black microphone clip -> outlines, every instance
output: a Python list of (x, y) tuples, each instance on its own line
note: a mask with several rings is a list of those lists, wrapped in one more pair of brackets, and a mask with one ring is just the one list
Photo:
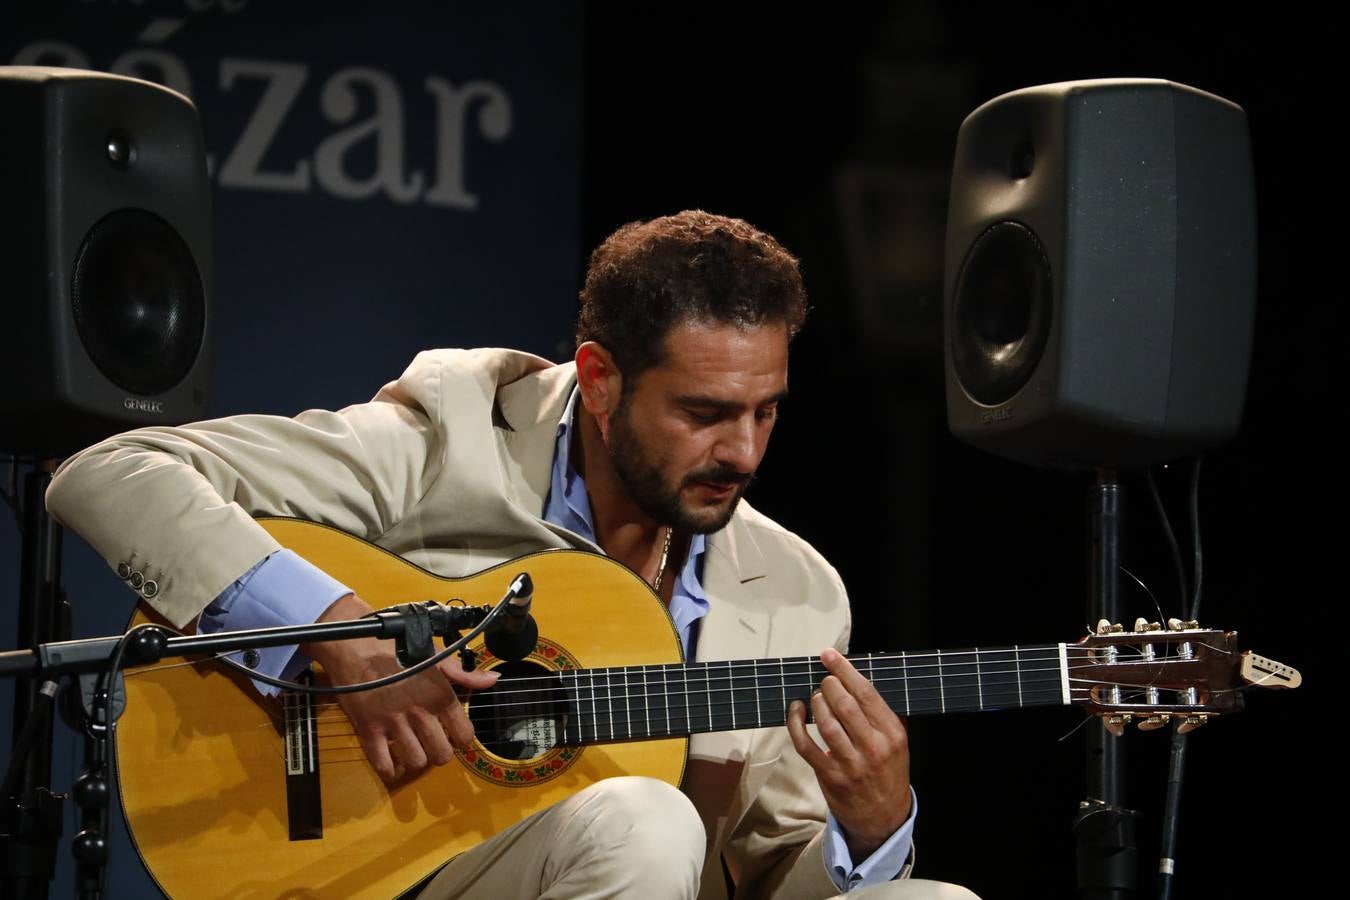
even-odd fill
[(478, 624), (487, 616), (484, 608), (446, 605), (431, 600), (418, 603), (406, 603), (376, 611), (372, 616), (383, 623), (385, 631), (383, 636), (395, 638), (396, 654), (399, 664), (406, 668), (430, 658), (435, 652), (433, 637), (457, 634), (460, 629)]

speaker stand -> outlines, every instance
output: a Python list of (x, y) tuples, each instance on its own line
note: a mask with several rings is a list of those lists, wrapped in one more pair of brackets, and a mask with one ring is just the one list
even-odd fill
[[(1108, 732), (1103, 719), (1095, 718), (1086, 726), (1086, 799), (1081, 801), (1072, 825), (1077, 847), (1077, 870), (1079, 894), (1087, 900), (1122, 900), (1135, 894), (1137, 885), (1137, 851), (1134, 834), (1134, 811), (1123, 808), (1125, 747), (1122, 739)], [(1102, 469), (1089, 492), (1089, 524), (1091, 540), (1090, 583), (1087, 611), (1089, 623), (1120, 622), (1119, 576), (1121, 553), (1121, 535), (1124, 511), (1123, 490), (1113, 470)]]
[[(14, 770), (13, 786), (0, 797), (0, 850), (0, 895), (15, 900), (45, 900), (55, 873), (56, 853), (62, 834), (64, 796), (51, 792), (51, 757), (55, 705), (54, 686), (31, 677), (15, 681), (12, 766)], [(17, 637), (20, 649), (30, 649), (47, 642), (70, 640), (70, 612), (60, 584), (62, 529), (46, 512), (45, 495), (56, 461), (44, 461), (25, 476), (22, 531), (22, 560)]]

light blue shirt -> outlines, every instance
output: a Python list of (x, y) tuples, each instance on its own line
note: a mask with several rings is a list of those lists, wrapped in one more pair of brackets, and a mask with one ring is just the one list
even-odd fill
[[(578, 393), (575, 388), (558, 427), (549, 494), (545, 502), (543, 517), (546, 521), (559, 525), (593, 542), (595, 537), (588, 494), (583, 480), (572, 464), (570, 457), (571, 436)], [(709, 604), (701, 583), (703, 558), (706, 548), (706, 535), (696, 533), (691, 539), (688, 554), (672, 593), (669, 610), (680, 637), (686, 658), (691, 658), (697, 637), (698, 624), (708, 611)]]
[[(224, 629), (239, 630), (315, 621), (331, 604), (352, 591), (289, 550), (278, 551), (261, 561), (232, 584), (204, 610), (197, 625), (200, 633), (213, 633)], [(832, 814), (828, 814), (823, 852), (828, 873), (839, 890), (850, 891), (894, 879), (911, 853), (913, 828), (917, 817), (917, 798), (911, 787), (911, 817), (876, 852), (854, 867), (840, 826)], [(570, 462), (571, 439), (578, 393), (575, 388), (558, 426), (550, 489), (542, 517), (587, 539), (595, 540), (590, 504), (583, 479)], [(710, 606), (702, 585), (703, 560), (706, 550), (706, 535), (694, 534), (668, 606), (688, 659), (692, 657), (701, 620)], [(275, 677), (294, 678), (311, 663), (295, 646), (261, 649), (254, 671)], [(278, 693), (275, 687), (255, 682), (258, 689), (267, 695)]]

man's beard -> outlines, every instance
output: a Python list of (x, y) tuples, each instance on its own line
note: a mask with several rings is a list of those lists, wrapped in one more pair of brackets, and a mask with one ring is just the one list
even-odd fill
[[(652, 460), (637, 433), (630, 424), (625, 403), (621, 403), (611, 420), (607, 445), (612, 464), (627, 493), (641, 511), (657, 522), (694, 533), (711, 533), (719, 531), (727, 525), (740, 499), (753, 476), (722, 466), (716, 465), (689, 473), (676, 485), (667, 484), (658, 462)], [(714, 484), (737, 484), (736, 489), (729, 499), (691, 509), (681, 502), (681, 489), (694, 482), (710, 482)]]

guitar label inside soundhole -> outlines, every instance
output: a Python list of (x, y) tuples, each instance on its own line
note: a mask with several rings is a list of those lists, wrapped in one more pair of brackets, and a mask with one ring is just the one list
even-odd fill
[(549, 718), (526, 720), (507, 725), (506, 742), (519, 746), (520, 758), (525, 759), (537, 757), (556, 746), (558, 730), (556, 720)]
[(503, 662), (491, 668), (503, 674), (493, 689), (473, 695), (469, 708), (470, 718), (474, 725), (477, 740), (494, 755), (510, 761), (523, 761), (536, 759), (555, 747), (567, 712), (561, 685), (556, 675), (534, 662)]
[(562, 673), (577, 666), (559, 646), (541, 638), (535, 649), (523, 662), (507, 662), (497, 659), (482, 648), (476, 648), (482, 669), (502, 672), (501, 678), (491, 689), (473, 694), (468, 703), (468, 713), (475, 730), (474, 747), (455, 753), (474, 774), (494, 784), (518, 786), (550, 780), (563, 772), (581, 755), (582, 747), (564, 745), (567, 725), (572, 715)]

